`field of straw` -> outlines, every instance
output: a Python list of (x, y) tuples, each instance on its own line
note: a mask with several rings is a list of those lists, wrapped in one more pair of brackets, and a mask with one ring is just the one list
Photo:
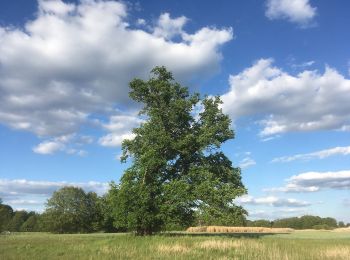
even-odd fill
[(240, 227), (220, 226), (200, 226), (198, 227), (191, 227), (186, 230), (187, 232), (194, 233), (290, 233), (294, 231), (293, 229), (287, 228), (276, 228), (256, 227)]

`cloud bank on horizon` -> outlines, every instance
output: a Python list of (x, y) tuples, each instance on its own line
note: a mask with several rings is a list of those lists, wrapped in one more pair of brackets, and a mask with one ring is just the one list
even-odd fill
[(346, 155), (350, 155), (350, 146), (346, 146), (348, 147), (336, 147), (310, 153), (302, 154), (298, 154), (290, 156), (286, 156), (275, 158), (271, 160), (272, 163), (281, 162), (285, 163), (288, 162), (297, 161), (295, 160), (308, 161), (314, 159), (322, 159), (327, 158), (332, 156), (341, 155), (345, 156)]
[(63, 181), (59, 182), (51, 181), (35, 181), (23, 179), (15, 179), (11, 180), (7, 179), (0, 179), (0, 197), (3, 199), (4, 203), (12, 205), (15, 209), (36, 210), (43, 210), (44, 205), (49, 197), (53, 194), (53, 192), (65, 186), (69, 186), (80, 187), (87, 191), (95, 192), (99, 195), (103, 195), (109, 189), (109, 184), (104, 182), (88, 181), (90, 182), (69, 182)]
[(343, 170), (345, 171), (323, 172), (307, 172), (298, 174), (291, 177), (287, 179), (287, 183), (284, 187), (274, 188), (265, 189), (265, 191), (272, 192), (293, 192), (297, 193), (302, 192), (316, 192), (324, 189), (343, 190), (350, 190), (350, 170)]
[(285, 198), (280, 198), (273, 196), (255, 198), (251, 196), (247, 195), (245, 195), (235, 200), (235, 202), (241, 205), (268, 205), (276, 207), (290, 207), (288, 206), (297, 207), (304, 207), (309, 206), (312, 204), (311, 203), (304, 201), (300, 201), (296, 199), (291, 198), (283, 199)]

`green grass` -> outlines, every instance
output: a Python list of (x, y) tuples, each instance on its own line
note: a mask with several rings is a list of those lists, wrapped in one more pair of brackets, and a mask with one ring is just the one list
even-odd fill
[(186, 235), (179, 233), (167, 234), (148, 237), (136, 237), (130, 234), (89, 234), (59, 235), (40, 233), (20, 233), (0, 236), (0, 259), (203, 259), (298, 259), (302, 260), (313, 259), (350, 259), (350, 233), (340, 233), (320, 231), (298, 232), (290, 234), (266, 235), (224, 235), (217, 234), (195, 235)]

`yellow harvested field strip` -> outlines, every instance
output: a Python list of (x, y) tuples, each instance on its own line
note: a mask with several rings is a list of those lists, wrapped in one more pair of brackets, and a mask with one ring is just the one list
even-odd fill
[(239, 227), (219, 226), (201, 226), (197, 227), (190, 227), (185, 231), (193, 233), (199, 232), (214, 233), (290, 233), (294, 231), (294, 229), (288, 228), (276, 228), (256, 227)]
[(350, 227), (345, 227), (347, 228), (337, 228), (332, 231), (336, 232), (350, 232)]

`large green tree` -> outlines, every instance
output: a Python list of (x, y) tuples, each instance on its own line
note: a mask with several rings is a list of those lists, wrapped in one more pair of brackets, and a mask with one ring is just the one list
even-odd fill
[(139, 114), (144, 116), (145, 120), (139, 127), (133, 130), (135, 137), (131, 140), (124, 140), (122, 146), (123, 152), (122, 161), (132, 157), (132, 165), (125, 172), (117, 189), (118, 194), (115, 209), (116, 225), (135, 231), (140, 235), (148, 235), (168, 227), (187, 226), (193, 223), (195, 216), (199, 214), (205, 220), (211, 223), (217, 222), (223, 224), (235, 224), (236, 220), (241, 222), (247, 212), (240, 207), (233, 204), (233, 199), (247, 192), (241, 181), (240, 169), (233, 167), (231, 162), (221, 150), (221, 145), (228, 140), (234, 138), (234, 133), (230, 126), (231, 122), (228, 116), (224, 114), (220, 108), (221, 100), (217, 97), (206, 97), (202, 100), (198, 94), (190, 94), (187, 88), (174, 81), (172, 74), (163, 67), (157, 67), (152, 70), (152, 77), (147, 81), (135, 78), (130, 84), (130, 97), (144, 106)]

